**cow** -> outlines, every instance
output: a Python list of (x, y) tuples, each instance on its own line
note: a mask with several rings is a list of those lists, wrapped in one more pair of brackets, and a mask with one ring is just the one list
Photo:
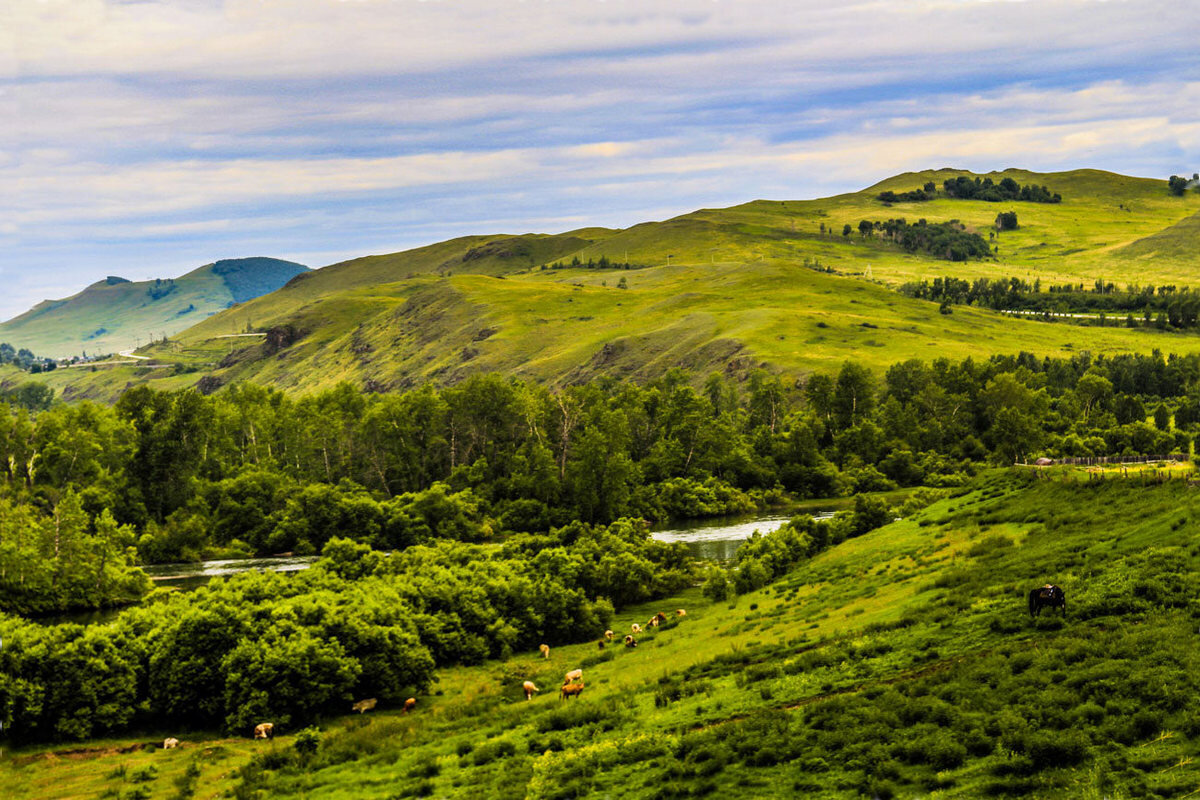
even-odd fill
[(564, 684), (569, 684), (577, 680), (582, 681), (582, 669), (577, 668), (566, 673), (564, 677)]
[(1060, 587), (1047, 583), (1045, 586), (1031, 590), (1028, 596), (1028, 607), (1031, 617), (1037, 617), (1042, 607), (1047, 606), (1060, 608), (1065, 616), (1066, 603), (1064, 591)]
[(631, 648), (637, 646), (637, 642), (635, 638), (631, 635), (626, 635), (624, 639), (624, 643), (626, 647)]
[(546, 644), (539, 645), (539, 650), (542, 656), (546, 659), (550, 659), (550, 647)]
[(273, 723), (269, 722), (265, 722), (255, 726), (254, 731), (254, 739), (273, 739)]
[(641, 633), (642, 629), (640, 625), (634, 622), (631, 626), (631, 630), (633, 634)]
[(353, 703), (352, 710), (357, 711), (361, 714), (369, 710), (373, 710), (377, 704), (377, 698), (369, 698)]
[(534, 693), (540, 691), (532, 681), (527, 680), (523, 682), (523, 687), (527, 701), (531, 700)]
[(582, 692), (584, 688), (584, 684), (581, 682), (579, 683), (565, 684), (560, 689), (560, 700), (567, 699), (579, 696)]
[(173, 749), (179, 747), (179, 741), (177, 738), (169, 737), (164, 740), (163, 745), (163, 749)]
[(655, 617), (659, 623), (667, 622), (667, 617), (664, 613), (660, 612), (655, 615)]
[(415, 708), (416, 704), (416, 698), (411, 698), (406, 699), (403, 706), (403, 710), (406, 714), (411, 711)]
[(677, 609), (676, 613), (677, 617), (681, 617), (686, 616), (687, 613), (685, 609)]
[(659, 625), (659, 620), (657, 616), (649, 618), (647, 625), (648, 628), (652, 627), (656, 629)]
[(604, 639), (602, 639), (597, 641), (598, 649), (604, 650), (606, 643)]
[(614, 637), (614, 632), (611, 630), (605, 630), (604, 635), (605, 639), (609, 641), (609, 642), (613, 641)]

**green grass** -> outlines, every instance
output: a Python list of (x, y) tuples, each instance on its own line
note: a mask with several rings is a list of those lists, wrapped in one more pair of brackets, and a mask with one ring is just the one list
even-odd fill
[[(710, 603), (695, 592), (625, 611), (612, 625), (619, 634), (658, 611), (686, 607), (688, 615), (642, 638), (637, 649), (589, 644), (555, 648), (547, 662), (533, 653), (483, 665), (443, 670), (436, 689), (408, 717), (394, 710), (327, 721), (318, 754), (305, 768), (289, 767), (262, 780), (270, 797), (363, 798), (429, 793), (439, 797), (698, 796), (802, 796), (848, 798), (868, 793), (957, 798), (988, 796), (1181, 796), (1200, 788), (1197, 754), (1200, 719), (1192, 710), (1200, 653), (1192, 644), (1199, 609), (1194, 600), (1200, 556), (1193, 532), (1200, 515), (1200, 494), (1180, 480), (1160, 485), (1134, 480), (1037, 480), (1014, 469), (991, 475), (967, 492), (823, 553), (770, 587), (729, 602)], [(113, 755), (31, 758), (23, 751), (0, 760), (0, 784), (18, 786), (15, 798), (34, 797), (50, 769), (63, 781), (101, 789), (100, 776), (121, 759)], [(1024, 605), (1027, 589), (1049, 581), (1067, 588), (1069, 614), (1030, 621)], [(554, 695), (561, 674), (582, 666), (587, 688), (580, 699), (562, 702)], [(262, 743), (224, 739), (232, 763), (262, 748)], [(519, 684), (528, 677), (544, 692), (526, 703)], [(214, 792), (231, 786), (229, 775), (210, 783)]]

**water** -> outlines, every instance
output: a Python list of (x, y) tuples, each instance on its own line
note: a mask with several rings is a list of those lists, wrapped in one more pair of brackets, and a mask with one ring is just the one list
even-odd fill
[[(756, 531), (765, 535), (776, 530), (791, 519), (792, 515), (773, 514), (762, 516), (740, 516), (673, 523), (669, 529), (652, 531), (652, 537), (663, 542), (685, 542), (693, 558), (717, 562), (730, 562), (741, 545)], [(307, 569), (317, 560), (317, 556), (282, 556), (278, 557), (217, 560), (191, 563), (150, 565), (142, 568), (156, 585), (188, 590), (198, 588), (214, 577), (231, 575), (257, 569), (280, 572), (293, 572)], [(71, 622), (93, 624), (110, 620), (120, 612), (117, 608), (49, 615), (35, 620), (47, 624)], [(833, 511), (811, 511), (815, 519), (827, 519), (833, 516)]]
[[(731, 562), (737, 550), (755, 531), (765, 535), (778, 529), (791, 519), (793, 515), (768, 515), (756, 517), (749, 516), (699, 520), (683, 523), (676, 523), (668, 530), (651, 531), (652, 538), (666, 542), (686, 542), (692, 556), (697, 559), (719, 562)], [(815, 519), (827, 519), (833, 516), (833, 511), (820, 511), (811, 513)]]
[(246, 571), (258, 569), (277, 572), (292, 572), (307, 569), (317, 560), (318, 556), (276, 556), (278, 557), (217, 560), (193, 563), (150, 565), (142, 568), (156, 585), (180, 587), (182, 589), (196, 588), (214, 577), (231, 575)]

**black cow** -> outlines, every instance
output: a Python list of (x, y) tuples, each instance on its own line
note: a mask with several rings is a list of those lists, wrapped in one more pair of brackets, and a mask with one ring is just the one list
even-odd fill
[(1050, 584), (1031, 590), (1028, 596), (1028, 602), (1029, 612), (1032, 617), (1036, 617), (1044, 606), (1060, 608), (1065, 616), (1066, 603), (1064, 591), (1060, 587)]

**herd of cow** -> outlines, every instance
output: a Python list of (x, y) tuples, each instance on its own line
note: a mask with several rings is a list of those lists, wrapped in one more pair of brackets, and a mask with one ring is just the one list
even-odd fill
[[(559, 694), (560, 700), (579, 696), (584, 688), (581, 668), (566, 672)], [(254, 726), (253, 739), (274, 739), (274, 722), (264, 722)], [(361, 714), (374, 709), (378, 701), (376, 697), (355, 702), (351, 709)], [(631, 634), (625, 636), (623, 641), (626, 647), (631, 648), (637, 647), (638, 643), (633, 634), (643, 633), (643, 627), (637, 623), (632, 623)], [(669, 618), (660, 611), (648, 620), (645, 628), (656, 628)], [(533, 695), (541, 690), (531, 681), (526, 679), (522, 686), (527, 700), (532, 700)], [(602, 649), (608, 643), (613, 642), (615, 635), (612, 630), (606, 630), (602, 639), (598, 640), (598, 646)], [(163, 749), (173, 749), (179, 746), (179, 740), (172, 737), (164, 740)], [(417, 701), (410, 697), (403, 703), (403, 710), (406, 714), (414, 709)], [(550, 659), (550, 647), (541, 643), (539, 650), (544, 659)], [(686, 617), (686, 609), (676, 609), (676, 618)]]

